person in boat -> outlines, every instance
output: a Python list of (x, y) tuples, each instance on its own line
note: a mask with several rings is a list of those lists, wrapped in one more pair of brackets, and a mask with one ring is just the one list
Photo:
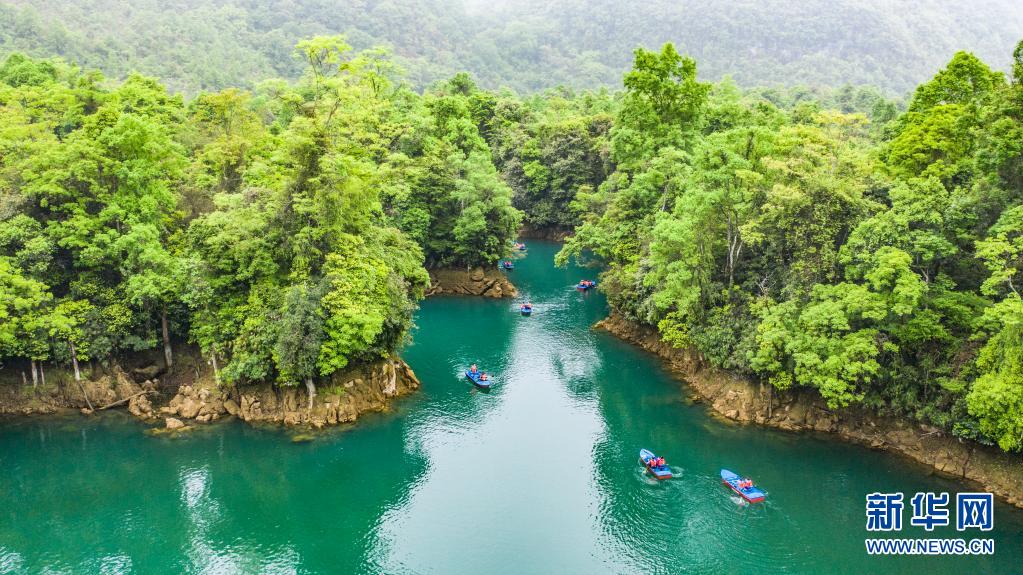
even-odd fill
[(533, 306), (532, 306), (531, 302), (526, 302), (523, 306), (524, 309), (531, 310)]
[(472, 364), (470, 368), (470, 372), (475, 375), (478, 371), (477, 365), (476, 364)]
[(660, 468), (661, 467), (665, 466), (665, 458), (663, 457), (659, 457), (657, 460), (657, 464)]
[(488, 374), (485, 372), (484, 371), (480, 377), (481, 381), (487, 381), (489, 378)]

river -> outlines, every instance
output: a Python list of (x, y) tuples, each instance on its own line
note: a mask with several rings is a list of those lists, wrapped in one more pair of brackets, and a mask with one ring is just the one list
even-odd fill
[[(148, 436), (143, 425), (120, 413), (94, 418), (43, 418), (0, 421), (0, 573), (784, 573), (1013, 573), (1023, 559), (1023, 511), (997, 503), (994, 532), (963, 534), (995, 539), (994, 556), (943, 558), (868, 557), (865, 552), (865, 493), (905, 491), (904, 536), (958, 537), (954, 527), (938, 528), (931, 534), (909, 524), (908, 498), (917, 491), (970, 491), (968, 487), (934, 475), (910, 460), (821, 436), (724, 423), (710, 416), (651, 356), (589, 326), (607, 313), (600, 293), (580, 294), (571, 285), (592, 271), (552, 267), (556, 244), (534, 242), (511, 274), (518, 288), (537, 306), (532, 317), (521, 317), (514, 301), (440, 297), (423, 302), (412, 342), (402, 354), (423, 381), (422, 391), (397, 402), (390, 413), (365, 416), (353, 427), (325, 432), (309, 443), (293, 443), (289, 431), (224, 421), (175, 438)], [(764, 504), (741, 505), (717, 479), (722, 466), (752, 477), (769, 493)], [(645, 475), (636, 460), (641, 446), (665, 455), (679, 477), (659, 484)], [(473, 361), (494, 374), (494, 389), (482, 393), (466, 383), (460, 372)]]

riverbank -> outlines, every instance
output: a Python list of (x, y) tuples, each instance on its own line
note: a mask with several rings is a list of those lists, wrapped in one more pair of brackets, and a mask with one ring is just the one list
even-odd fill
[(468, 295), (498, 298), (508, 298), (517, 296), (518, 292), (507, 276), (507, 272), (497, 269), (484, 270), (481, 266), (470, 270), (458, 269), (435, 269), (429, 271), (431, 284), (426, 292), (426, 296), (443, 295)]
[(314, 397), (311, 408), (305, 387), (274, 387), (268, 384), (253, 385), (240, 388), (219, 388), (209, 379), (201, 380), (194, 385), (182, 386), (168, 403), (148, 414), (149, 418), (164, 417), (168, 428), (179, 427), (187, 422), (204, 423), (228, 416), (232, 416), (249, 423), (270, 423), (288, 426), (307, 425), (316, 428), (354, 422), (363, 413), (386, 411), (393, 399), (408, 394), (420, 387), (420, 382), (407, 364), (396, 357), (371, 364), (362, 365), (333, 374), (327, 383), (321, 383)]
[(830, 410), (816, 392), (800, 389), (781, 392), (771, 387), (706, 366), (699, 356), (691, 350), (675, 348), (662, 341), (654, 327), (613, 315), (594, 325), (667, 361), (678, 377), (718, 414), (733, 421), (760, 424), (792, 431), (816, 431), (836, 434), (843, 439), (902, 454), (945, 474), (976, 483), (1018, 507), (1023, 508), (1023, 462), (1020, 458), (974, 443), (962, 441), (936, 428), (872, 414), (860, 409)]
[(418, 389), (421, 383), (409, 366), (401, 359), (394, 357), (341, 370), (320, 383), (310, 409), (306, 387), (282, 387), (263, 384), (229, 387), (220, 387), (196, 353), (179, 353), (176, 357), (175, 368), (169, 372), (154, 362), (123, 370), (118, 364), (96, 371), (88, 378), (77, 383), (63, 370), (51, 369), (49, 383), (37, 386), (12, 383), (8, 376), (0, 387), (0, 414), (21, 415), (45, 415), (78, 412), (89, 415), (101, 410), (124, 408), (137, 418), (153, 423), (162, 422), (165, 428), (178, 429), (232, 417), (251, 423), (267, 423), (318, 428), (353, 422), (363, 413), (386, 411), (394, 399)]

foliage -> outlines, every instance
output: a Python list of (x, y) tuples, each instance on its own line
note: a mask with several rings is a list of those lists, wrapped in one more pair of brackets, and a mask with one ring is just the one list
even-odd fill
[(133, 70), (163, 78), (172, 91), (190, 93), (234, 87), (253, 88), (266, 77), (299, 78), (305, 64), (290, 53), (297, 42), (312, 35), (348, 34), (350, 44), (361, 51), (380, 44), (390, 46), (416, 86), (424, 87), (464, 70), (470, 72), (489, 88), (511, 87), (524, 94), (564, 85), (579, 89), (618, 86), (635, 47), (654, 47), (670, 41), (701, 64), (705, 79), (717, 80), (728, 74), (745, 87), (802, 84), (814, 86), (875, 85), (889, 95), (902, 95), (926, 78), (956, 50), (970, 50), (1003, 70), (1009, 63), (1007, 56), (1023, 28), (1023, 16), (1015, 0), (960, 2), (949, 0), (808, 0), (796, 3), (777, 0), (736, 0), (729, 2), (650, 0), (497, 0), (397, 0), (370, 3), (311, 0), (177, 0), (173, 2), (133, 2), (129, 0), (5, 0), (0, 3), (0, 59), (12, 50), (43, 56), (59, 55), (120, 79)]
[(99, 76), (59, 63), (11, 55), (0, 68), (0, 290), (3, 295), (0, 358), (61, 362), (97, 358), (104, 362), (119, 353), (156, 346), (166, 317), (171, 338), (195, 341), (226, 383), (266, 381), (294, 384), (391, 353), (405, 340), (416, 304), (429, 281), (423, 264), (490, 264), (505, 255), (521, 219), (469, 112), (469, 96), (443, 87), (422, 97), (396, 83), (396, 71), (383, 51), (353, 52), (342, 37), (317, 37), (299, 43), (296, 52), (307, 61), (307, 74), (297, 83), (268, 82), (254, 94), (233, 90), (202, 94), (187, 103), (152, 79), (135, 75), (107, 90)]
[[(606, 265), (601, 284), (616, 312), (657, 326), (666, 342), (695, 349), (713, 365), (760, 378), (783, 390), (795, 386), (815, 388), (833, 409), (856, 404), (944, 427), (963, 436), (997, 443), (1005, 450), (1023, 450), (1023, 379), (1021, 375), (1019, 275), (1023, 258), (1023, 180), (1020, 176), (1023, 90), (1018, 75), (1008, 81), (971, 54), (959, 53), (931, 80), (918, 87), (905, 113), (866, 92), (816, 97), (797, 91), (755, 90), (743, 93), (727, 82), (713, 86), (705, 100), (677, 74), (657, 73), (679, 61), (667, 47), (658, 56), (640, 50), (610, 130), (613, 171), (593, 189), (580, 190), (573, 202), (580, 223), (557, 259), (594, 258)], [(1014, 54), (1017, 73), (1023, 73), (1023, 42)], [(694, 104), (666, 112), (674, 100)]]

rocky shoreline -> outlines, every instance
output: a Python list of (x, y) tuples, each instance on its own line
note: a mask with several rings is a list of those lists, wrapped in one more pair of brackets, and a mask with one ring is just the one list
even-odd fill
[(86, 415), (110, 408), (126, 408), (135, 417), (151, 423), (162, 423), (167, 430), (183, 430), (195, 425), (232, 417), (250, 423), (265, 423), (316, 428), (355, 422), (362, 413), (386, 411), (394, 399), (417, 390), (421, 384), (409, 366), (396, 356), (375, 363), (356, 366), (336, 373), (320, 384), (311, 407), (305, 386), (285, 387), (262, 384), (233, 387), (218, 386), (210, 373), (202, 373), (195, 367), (166, 374), (154, 366), (126, 371), (116, 365), (98, 377), (78, 382), (70, 381), (66, 374), (54, 374), (54, 382), (50, 387), (35, 389), (9, 385), (0, 386), (0, 415), (44, 415), (79, 411)]
[(518, 236), (523, 239), (529, 239), (562, 242), (574, 234), (574, 228), (548, 227), (536, 227), (526, 224), (520, 230)]
[(420, 382), (407, 364), (400, 359), (392, 358), (378, 363), (333, 374), (330, 384), (321, 384), (310, 409), (305, 387), (276, 388), (266, 384), (236, 388), (219, 388), (207, 380), (195, 385), (182, 386), (167, 405), (136, 415), (146, 418), (164, 417), (168, 428), (181, 428), (189, 421), (204, 423), (231, 416), (250, 423), (270, 423), (288, 426), (305, 425), (316, 428), (354, 422), (363, 413), (385, 411), (393, 398), (405, 395), (419, 388)]
[(992, 492), (1018, 507), (1023, 507), (1023, 459), (985, 446), (957, 439), (936, 428), (873, 414), (861, 409), (830, 410), (816, 392), (803, 389), (781, 392), (768, 385), (758, 383), (707, 366), (695, 351), (676, 348), (662, 341), (655, 328), (613, 314), (594, 326), (657, 355), (668, 363), (678, 377), (717, 413), (730, 420), (746, 423), (756, 423), (792, 431), (813, 431), (833, 433), (843, 439), (902, 454), (947, 475), (978, 484), (986, 491)]
[(500, 298), (516, 297), (518, 293), (516, 287), (508, 280), (506, 272), (498, 269), (484, 270), (481, 266), (470, 270), (450, 269), (434, 269), (429, 272), (431, 284), (426, 292), (426, 296), (443, 295), (467, 295)]

